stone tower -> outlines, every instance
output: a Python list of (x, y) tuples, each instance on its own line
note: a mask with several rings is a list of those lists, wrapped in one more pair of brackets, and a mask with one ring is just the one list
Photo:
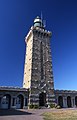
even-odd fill
[(29, 89), (29, 104), (35, 104), (41, 106), (45, 106), (47, 104), (52, 104), (50, 103), (55, 102), (54, 89), (53, 73), (52, 68), (51, 50), (50, 47), (50, 40), (52, 33), (46, 30), (45, 29), (45, 28), (43, 24), (43, 21), (38, 17), (36, 17), (35, 21), (34, 19), (34, 23), (33, 25), (30, 29), (30, 30), (25, 39), (26, 45), (26, 55), (25, 55), (26, 57), (24, 69), (24, 74), (23, 87)]

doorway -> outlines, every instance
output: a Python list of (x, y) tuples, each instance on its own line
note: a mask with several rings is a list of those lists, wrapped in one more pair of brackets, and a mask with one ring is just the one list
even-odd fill
[(77, 95), (75, 98), (75, 104), (77, 108)]
[(19, 109), (23, 109), (23, 105), (24, 99), (23, 95), (18, 95), (16, 101), (16, 108)]
[(46, 104), (46, 93), (43, 92), (39, 94), (39, 106), (45, 106)]
[(69, 95), (67, 98), (67, 105), (69, 109), (71, 106), (71, 97)]
[(1, 108), (4, 109), (10, 109), (11, 103), (11, 96), (8, 94), (7, 94), (3, 96), (1, 102)]
[(58, 98), (58, 103), (61, 108), (63, 107), (63, 98), (64, 97), (60, 96)]

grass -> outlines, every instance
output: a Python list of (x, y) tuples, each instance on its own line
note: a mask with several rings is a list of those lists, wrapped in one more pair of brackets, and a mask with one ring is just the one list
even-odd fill
[(77, 120), (77, 109), (60, 109), (58, 110), (54, 110), (50, 112), (47, 112), (43, 114), (44, 118), (44, 120)]

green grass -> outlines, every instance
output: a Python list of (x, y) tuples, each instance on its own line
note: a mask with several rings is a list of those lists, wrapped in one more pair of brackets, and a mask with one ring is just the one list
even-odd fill
[(44, 118), (44, 120), (77, 120), (77, 110), (69, 109), (70, 110), (65, 109), (62, 109), (58, 110), (54, 110), (50, 112), (47, 112), (43, 114)]

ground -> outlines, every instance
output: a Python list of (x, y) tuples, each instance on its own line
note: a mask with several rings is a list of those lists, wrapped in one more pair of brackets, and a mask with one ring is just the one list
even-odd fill
[(73, 108), (75, 109), (71, 108), (73, 109), (62, 109), (54, 110), (50, 112), (47, 112), (43, 113), (44, 119), (45, 120), (77, 120), (77, 109)]
[(47, 111), (51, 111), (50, 110), (44, 109), (39, 109), (35, 110), (37, 109), (32, 110), (34, 109), (29, 110), (25, 109), (17, 109), (19, 110), (15, 109), (17, 110), (0, 110), (0, 120), (43, 120), (43, 116), (40, 114), (42, 114)]
[(77, 120), (77, 109), (39, 109), (35, 110), (37, 109), (31, 110), (24, 109), (20, 110), (0, 110), (0, 120), (44, 120), (42, 119), (49, 120)]

